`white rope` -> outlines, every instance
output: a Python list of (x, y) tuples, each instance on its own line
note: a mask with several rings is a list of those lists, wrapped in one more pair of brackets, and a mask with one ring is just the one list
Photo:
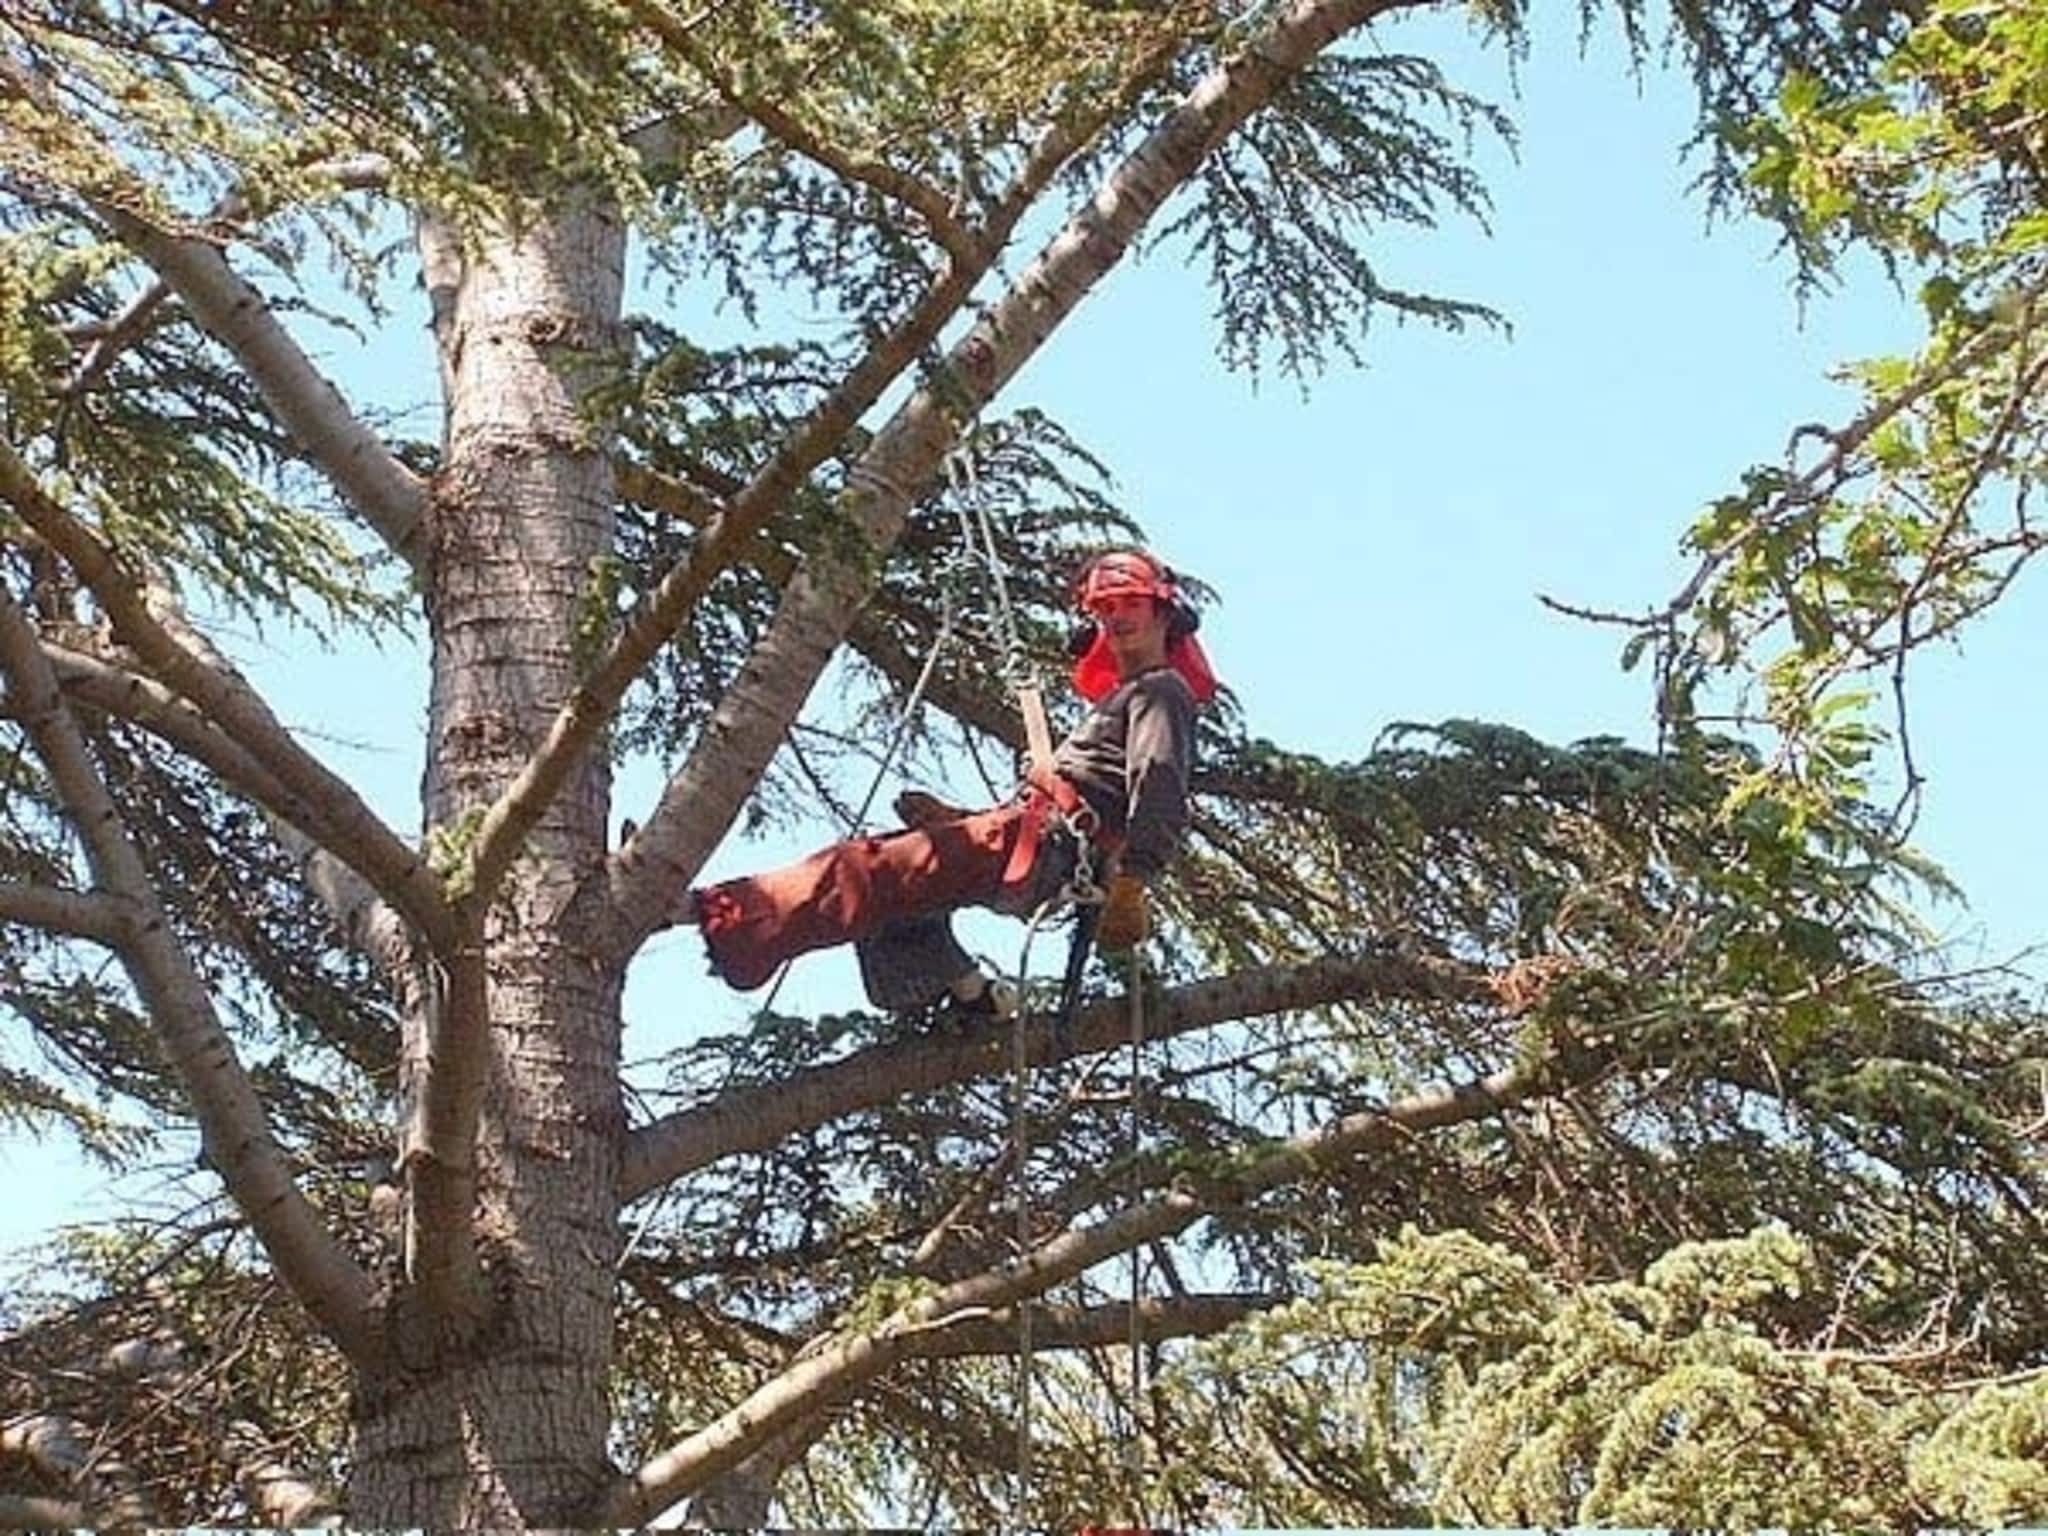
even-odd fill
[[(1016, 971), (1019, 1005), (1012, 1030), (1012, 1171), (1016, 1212), (1015, 1243), (1019, 1260), (1031, 1251), (1032, 1239), (1028, 1175), (1029, 1137), (1028, 1096), (1030, 1081), (1030, 1038), (1029, 967), (1031, 950), (1043, 922), (1060, 908), (1065, 896), (1064, 890), (1042, 901), (1029, 920)], [(1030, 1297), (1018, 1298), (1018, 1339), (1013, 1390), (1018, 1435), (1016, 1475), (1012, 1491), (1009, 1530), (1027, 1531), (1032, 1496), (1034, 1360), (1033, 1314)]]
[[(1125, 1459), (1131, 1486), (1133, 1525), (1141, 1530), (1147, 1527), (1144, 1399), (1148, 1393), (1140, 1312), (1144, 1289), (1144, 1248), (1139, 1244), (1130, 1250), (1130, 1292), (1128, 1330), (1130, 1393)], [(1145, 1036), (1142, 953), (1133, 947), (1130, 973), (1129, 1096), (1129, 1143), (1131, 1200), (1134, 1207), (1142, 1195), (1142, 1054)]]

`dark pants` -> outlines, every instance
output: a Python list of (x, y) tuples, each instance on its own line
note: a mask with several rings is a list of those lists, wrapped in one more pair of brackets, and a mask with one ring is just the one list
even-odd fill
[(765, 983), (786, 959), (850, 941), (859, 947), (864, 984), (877, 1007), (908, 1008), (931, 1002), (974, 963), (951, 932), (950, 913), (973, 904), (1011, 913), (1027, 912), (1059, 888), (1072, 868), (1071, 844), (1062, 836), (1044, 836), (1036, 855), (1020, 870), (1012, 857), (1025, 830), (1027, 807), (1022, 800), (934, 825), (837, 843), (782, 869), (723, 882), (697, 892), (697, 911), (713, 970), (731, 986), (748, 991)]

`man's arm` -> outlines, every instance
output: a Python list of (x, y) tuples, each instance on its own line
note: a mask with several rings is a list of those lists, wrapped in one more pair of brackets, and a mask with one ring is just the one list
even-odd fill
[(1153, 674), (1132, 691), (1126, 722), (1125, 749), (1128, 802), (1125, 843), (1116, 875), (1110, 883), (1097, 932), (1097, 943), (1106, 950), (1127, 949), (1144, 939), (1151, 929), (1144, 887), (1177, 853), (1188, 822), (1187, 796), (1193, 745), (1193, 696), (1176, 674)]
[(1176, 856), (1188, 824), (1187, 796), (1192, 764), (1195, 707), (1192, 693), (1176, 673), (1161, 671), (1146, 675), (1131, 692), (1126, 723), (1125, 761), (1128, 801), (1122, 870), (1147, 882)]

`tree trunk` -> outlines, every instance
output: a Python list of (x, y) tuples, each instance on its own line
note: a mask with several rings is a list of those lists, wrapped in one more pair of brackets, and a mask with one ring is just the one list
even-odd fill
[[(568, 1525), (589, 1509), (605, 1478), (621, 1131), (619, 976), (596, 965), (568, 922), (572, 894), (605, 859), (611, 774), (603, 746), (585, 754), (516, 859), (483, 927), (488, 1015), (475, 1154), (475, 1242), (486, 1294), (480, 1327), (442, 1316), (410, 1317), (401, 1291), (391, 1364), (357, 1385), (351, 1523), (374, 1528)], [(624, 227), (610, 209), (582, 205), (465, 253), (436, 231), (423, 232), (448, 404), (446, 458), (435, 488), (427, 602), (432, 642), (432, 687), (424, 796), (429, 838), (459, 839), (513, 779), (576, 682), (580, 661), (611, 615), (594, 578), (612, 548), (612, 475), (602, 431), (579, 408), (598, 370), (619, 348)], [(462, 1071), (417, 1019), (403, 1087), (412, 1102), (428, 1072)]]

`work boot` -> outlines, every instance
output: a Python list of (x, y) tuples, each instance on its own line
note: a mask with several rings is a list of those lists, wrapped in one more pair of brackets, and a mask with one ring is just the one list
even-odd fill
[(893, 803), (893, 809), (903, 825), (908, 828), (922, 829), (961, 819), (969, 814), (967, 810), (950, 804), (927, 792), (908, 788), (898, 795)]
[(956, 980), (940, 1003), (941, 1014), (948, 1021), (961, 1024), (984, 1019), (1002, 1020), (1014, 1017), (1019, 1009), (1020, 997), (1018, 985), (1007, 977), (989, 977), (978, 969)]

